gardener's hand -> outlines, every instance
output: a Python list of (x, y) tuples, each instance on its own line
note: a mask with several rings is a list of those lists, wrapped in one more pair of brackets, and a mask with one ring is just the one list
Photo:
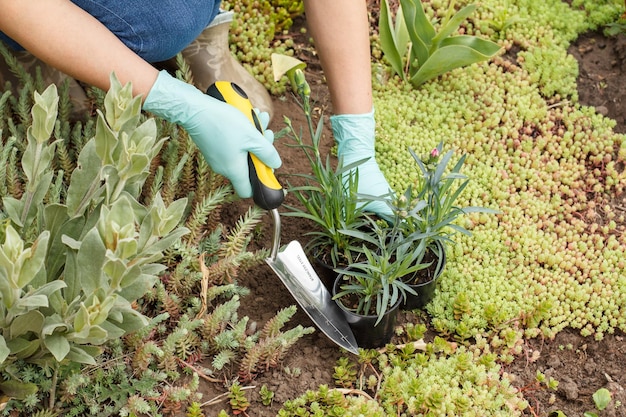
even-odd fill
[[(330, 116), (331, 123), (334, 136), (338, 146), (338, 155), (342, 160), (344, 166), (365, 159), (367, 159), (355, 168), (358, 172), (358, 193), (360, 194), (391, 198), (391, 189), (376, 161), (374, 145), (375, 139), (375, 130), (374, 111), (363, 114), (349, 114)], [(392, 209), (383, 201), (373, 201), (364, 206), (365, 210), (375, 213), (382, 217), (389, 219), (393, 218)]]
[[(171, 76), (165, 71), (161, 71), (156, 81), (145, 100), (143, 109), (174, 123), (181, 125), (188, 133), (214, 171), (230, 179), (236, 194), (245, 199), (253, 195), (249, 178), (247, 157), (249, 152), (253, 154), (269, 167), (275, 169), (281, 165), (280, 157), (271, 143), (273, 139), (273, 132), (267, 130), (265, 138), (240, 111), (233, 106), (206, 95), (193, 86)], [(260, 121), (266, 126), (270, 116), (259, 113)]]
[(258, 108), (254, 108), (255, 113), (256, 113), (262, 128), (263, 134), (268, 142), (273, 143), (275, 138), (274, 132), (268, 128), (270, 120), (270, 116), (268, 112), (263, 112)]

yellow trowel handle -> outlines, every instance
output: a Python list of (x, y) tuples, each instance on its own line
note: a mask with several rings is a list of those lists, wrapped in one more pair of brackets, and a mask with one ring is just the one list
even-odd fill
[[(272, 169), (259, 160), (255, 155), (249, 154), (248, 158), (249, 176), (253, 192), (253, 199), (255, 203), (263, 209), (270, 210), (277, 208), (282, 204), (285, 196), (283, 188), (276, 178)], [(231, 82), (225, 81), (217, 81), (207, 89), (207, 94), (217, 99), (232, 105), (241, 111), (257, 129), (259, 132), (263, 133), (263, 128), (252, 105), (245, 92), (237, 85)]]

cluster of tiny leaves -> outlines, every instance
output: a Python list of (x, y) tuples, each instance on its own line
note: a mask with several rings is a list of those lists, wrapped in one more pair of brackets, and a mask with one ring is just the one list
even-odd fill
[[(565, 327), (580, 329), (583, 335), (593, 335), (599, 339), (617, 329), (625, 330), (626, 258), (625, 212), (611, 202), (626, 191), (626, 138), (613, 132), (614, 121), (595, 113), (594, 109), (580, 105), (570, 87), (549, 87), (559, 79), (572, 80), (571, 58), (566, 58), (566, 47), (578, 32), (592, 26), (584, 10), (573, 9), (559, 1), (526, 0), (515, 2), (523, 21), (512, 25), (502, 41), (504, 55), (489, 62), (455, 70), (415, 90), (376, 72), (375, 101), (377, 120), (377, 158), (392, 187), (399, 192), (415, 181), (418, 173), (407, 150), (409, 146), (422, 155), (444, 140), (445, 146), (469, 154), (463, 171), (472, 180), (462, 196), (467, 205), (490, 207), (502, 211), (499, 216), (467, 215), (463, 225), (474, 233), (471, 237), (461, 236), (451, 250), (437, 296), (428, 308), (436, 329), (443, 333), (455, 333), (462, 339), (487, 332), (498, 333), (504, 325), (512, 323), (530, 338), (541, 333), (550, 338)], [(531, 72), (516, 62), (512, 43), (528, 49), (526, 60), (532, 55), (537, 68)], [(548, 69), (537, 62), (549, 56), (561, 58)], [(480, 9), (487, 10), (499, 7), (497, 2), (485, 2)], [(551, 45), (550, 52), (533, 52), (543, 43)], [(614, 17), (624, 10), (617, 5), (606, 12)], [(513, 345), (496, 336), (495, 346)], [(477, 19), (493, 18), (493, 14), (478, 15)], [(475, 20), (473, 30), (484, 25)]]
[[(519, 416), (529, 404), (520, 396), (508, 377), (502, 375), (499, 365), (486, 355), (476, 355), (462, 347), (457, 348), (439, 341), (427, 346), (425, 353), (391, 350), (379, 357), (378, 361), (383, 381), (377, 396), (389, 415), (457, 415), (476, 416), (480, 415), (501, 416)], [(444, 348), (439, 351), (438, 346)]]

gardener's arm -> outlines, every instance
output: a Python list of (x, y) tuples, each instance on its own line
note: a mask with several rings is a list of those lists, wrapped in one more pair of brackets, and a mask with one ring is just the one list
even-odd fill
[(213, 170), (230, 179), (237, 194), (242, 197), (251, 197), (252, 191), (248, 175), (247, 157), (251, 152), (271, 168), (278, 168), (281, 162), (277, 152), (270, 142), (261, 135), (241, 112), (232, 106), (210, 97), (191, 85), (174, 78), (164, 71), (159, 72), (122, 43), (117, 37), (97, 20), (68, 0), (0, 0), (0, 30), (19, 43), (39, 59), (77, 79), (105, 90), (109, 89), (110, 74), (114, 72), (122, 84), (132, 82), (134, 95), (142, 94), (144, 101), (144, 109), (171, 122), (181, 125), (190, 135)]
[(0, 29), (30, 52), (48, 64), (77, 79), (105, 90), (109, 88), (110, 74), (114, 71), (122, 84), (132, 82), (134, 94), (142, 94), (144, 99), (157, 78), (158, 71), (128, 48), (112, 33), (98, 21), (68, 0), (0, 0)]
[[(375, 124), (373, 108), (370, 47), (369, 42), (369, 22), (366, 0), (307, 0), (305, 6), (307, 23), (312, 33), (331, 95), (334, 115), (330, 118), (334, 137), (338, 145), (338, 155), (345, 165), (363, 161), (357, 168), (359, 176), (358, 193), (378, 196), (387, 196), (390, 192), (390, 188), (375, 159)], [(367, 210), (391, 218), (392, 214), (390, 209), (382, 200), (368, 203)]]
[(369, 37), (369, 23), (366, 0), (309, 0), (305, 2), (307, 24), (313, 36), (330, 91), (334, 114), (357, 114), (370, 112), (372, 108), (370, 48)]

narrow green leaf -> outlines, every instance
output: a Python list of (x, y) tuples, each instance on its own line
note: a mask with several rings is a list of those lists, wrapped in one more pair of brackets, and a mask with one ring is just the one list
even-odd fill
[(465, 46), (475, 51), (479, 55), (484, 56), (482, 60), (486, 60), (496, 55), (502, 48), (501, 46), (496, 43), (489, 40), (467, 35), (461, 35), (452, 37), (444, 39), (441, 43), (441, 47), (452, 46)]
[(86, 294), (90, 294), (100, 288), (105, 288), (106, 284), (103, 280), (103, 273), (102, 269), (105, 261), (106, 249), (98, 231), (96, 228), (92, 228), (85, 236), (78, 251), (76, 259), (78, 270), (78, 274), (79, 282), (74, 283)]
[(404, 17), (401, 5), (399, 5), (395, 21), (394, 31), (397, 47), (400, 54), (406, 54), (410, 43), (410, 39), (407, 26)]
[(118, 139), (116, 134), (108, 125), (102, 112), (98, 110), (98, 115), (96, 123), (95, 146), (96, 153), (101, 161), (103, 165), (115, 165), (116, 161), (114, 157), (114, 152), (118, 144)]
[[(394, 72), (404, 79), (405, 79), (404, 69), (402, 57), (404, 53), (393, 29), (394, 26), (387, 2), (387, 0), (383, 0), (381, 3), (379, 22), (379, 28), (381, 48), (386, 58), (389, 62)], [(403, 21), (402, 15), (395, 18)]]
[(54, 293), (59, 290), (64, 288), (68, 285), (64, 281), (56, 280), (51, 282), (47, 283), (33, 291), (31, 295), (42, 295), (48, 298)]
[(82, 332), (89, 324), (89, 314), (86, 307), (82, 302), (75, 316), (73, 325), (74, 327), (74, 331), (78, 333)]
[(4, 210), (13, 223), (22, 228), (24, 225), (21, 218), (21, 214), (24, 209), (24, 203), (20, 200), (7, 196), (2, 199)]
[(32, 224), (40, 209), (43, 204), (43, 201), (50, 188), (53, 177), (53, 172), (47, 171), (49, 172), (39, 173), (36, 180), (35, 180), (30, 184), (34, 187), (23, 196), (23, 200), (27, 200), (27, 203), (23, 206), (21, 216), (21, 221), (24, 226), (28, 226)]
[(49, 231), (44, 231), (37, 239), (30, 248), (31, 254), (29, 258), (25, 260), (20, 271), (17, 284), (18, 284), (19, 288), (23, 288), (35, 278), (35, 277), (44, 266), (45, 257), (48, 245)]
[(83, 148), (79, 156), (78, 165), (72, 174), (68, 191), (67, 202), (68, 216), (71, 218), (81, 216), (90, 204), (96, 204), (104, 188), (101, 182), (100, 174), (102, 163), (96, 152), (96, 146), (95, 139), (91, 139)]
[(29, 295), (31, 296), (26, 296), (19, 299), (15, 304), (15, 308), (22, 308), (26, 310), (30, 310), (41, 307), (48, 307), (48, 298), (44, 295)]
[(400, 3), (407, 28), (412, 44), (412, 50), (419, 66), (423, 65), (429, 59), (429, 52), (432, 41), (436, 34), (435, 30), (424, 10), (420, 0), (400, 0)]
[(457, 12), (440, 30), (434, 38), (433, 37), (432, 43), (434, 47), (438, 46), (440, 42), (447, 38), (455, 32), (463, 21), (467, 19), (476, 9), (476, 5), (470, 4)]
[(141, 254), (142, 258), (144, 256), (149, 257), (153, 261), (157, 259), (152, 257), (154, 256), (160, 257), (161, 252), (167, 249), (182, 236), (189, 233), (189, 228), (181, 227), (176, 229), (153, 244), (146, 247)]

